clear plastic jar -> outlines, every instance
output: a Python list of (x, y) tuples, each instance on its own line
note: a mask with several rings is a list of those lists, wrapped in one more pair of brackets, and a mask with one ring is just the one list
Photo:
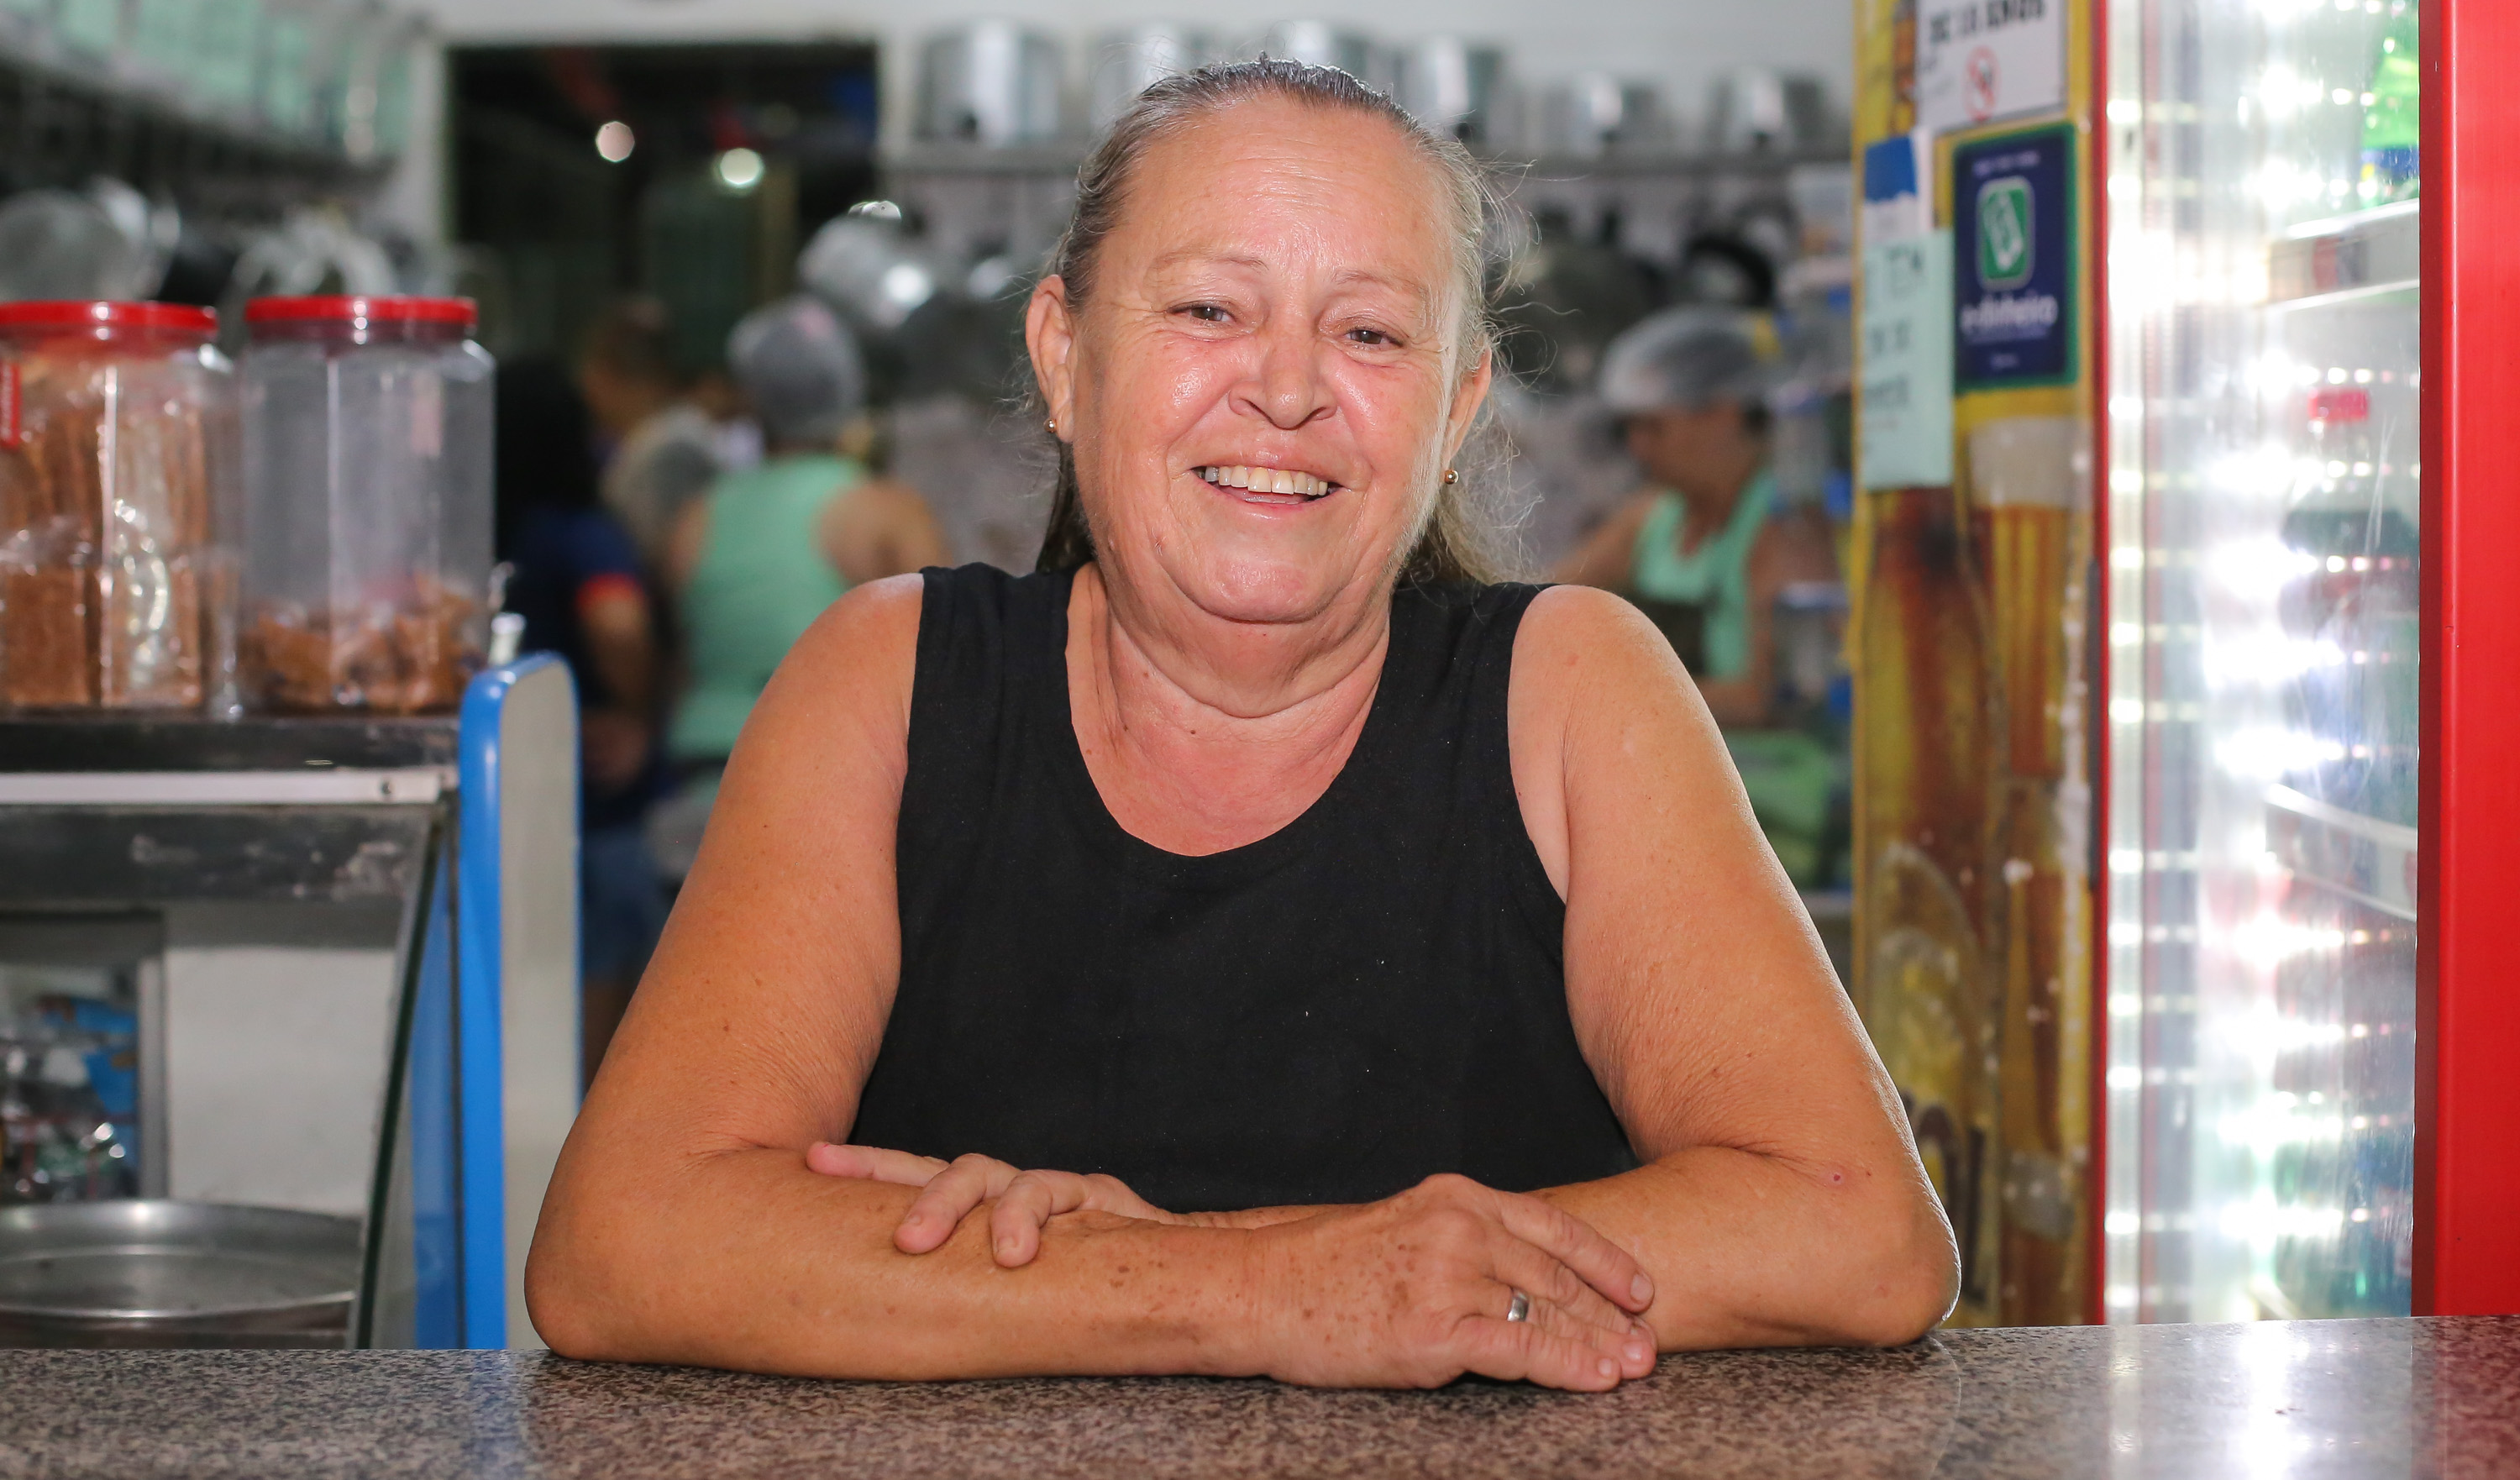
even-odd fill
[(202, 308), (136, 302), (22, 302), (0, 305), (0, 707), (16, 710), (79, 709), (233, 710), (237, 438), (234, 376), (212, 343), (216, 317)]
[(241, 648), (247, 702), (264, 711), (408, 714), (451, 711), (484, 658), (492, 539), (492, 360), (469, 336), (476, 318), (469, 299), (334, 296), (255, 298), (245, 309), (250, 339), (243, 360), (247, 612)]

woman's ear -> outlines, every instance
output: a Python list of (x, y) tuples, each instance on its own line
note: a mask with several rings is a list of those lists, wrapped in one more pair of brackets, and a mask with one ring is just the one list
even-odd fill
[(1058, 436), (1069, 439), (1074, 400), (1074, 326), (1062, 277), (1047, 276), (1036, 286), (1026, 309), (1025, 339), (1036, 381)]

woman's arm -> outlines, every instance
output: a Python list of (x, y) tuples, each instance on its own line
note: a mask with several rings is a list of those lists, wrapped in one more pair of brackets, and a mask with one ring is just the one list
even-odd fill
[(853, 586), (948, 562), (947, 544), (924, 499), (911, 486), (889, 478), (874, 478), (860, 484), (830, 503), (821, 526), (826, 558)]
[[(859, 589), (820, 619), (773, 679), (735, 749), (698, 863), (554, 1173), (526, 1271), (527, 1307), (544, 1338), (566, 1355), (851, 1377), (1153, 1372), (1265, 1373), (1310, 1382), (1411, 1385), (1446, 1381), (1465, 1370), (1572, 1387), (1609, 1387), (1651, 1367), (1651, 1349), (1625, 1313), (1644, 1307), (1634, 1261), (1578, 1221), (1544, 1203), (1443, 1178), (1384, 1202), (1249, 1228), (1178, 1225), (1087, 1212), (1053, 1220), (1032, 1262), (1011, 1270), (993, 1260), (985, 1212), (961, 1219), (934, 1253), (905, 1254), (893, 1238), (916, 1189), (808, 1170), (808, 1148), (844, 1136), (880, 1040), (900, 969), (894, 846), (922, 583), (909, 576)], [(1526, 1323), (1503, 1320), (1513, 1287), (1554, 1297)]]
[(1958, 1281), (1956, 1248), (1890, 1085), (1785, 876), (1766, 845), (1702, 700), (1654, 630), (1626, 604), (1574, 587), (1537, 597), (1518, 633), (1511, 698), (1513, 773), (1526, 823), (1550, 875), (1567, 901), (1565, 947), (1570, 1010), (1584, 1054), (1646, 1165), (1626, 1175), (1542, 1193), (1634, 1252), (1660, 1291), (1648, 1318), (1665, 1349), (1781, 1343), (1906, 1342), (1946, 1315)]
[(609, 702), (602, 707), (587, 706), (581, 714), (582, 747), (589, 781), (603, 789), (618, 789), (636, 779), (647, 760), (652, 741), (657, 657), (650, 604), (644, 588), (632, 577), (614, 572), (585, 583), (579, 591), (577, 609), (589, 663)]
[[(1914, 1338), (1948, 1313), (1958, 1278), (1956, 1250), (1888, 1080), (1836, 982), (1797, 899), (1759, 832), (1704, 704), (1659, 635), (1624, 601), (1566, 587), (1537, 597), (1517, 636), (1510, 716), (1514, 780), (1526, 826), (1551, 878), (1569, 903), (1565, 936), (1570, 1013), (1588, 1060), (1646, 1165), (1625, 1175), (1539, 1192), (1634, 1254), (1657, 1293), (1646, 1317), (1663, 1350), (1778, 1344), (1895, 1344)], [(822, 1170), (925, 1186), (913, 1204), (930, 1233), (902, 1229), (899, 1247), (915, 1251), (963, 1215), (989, 1203), (1003, 1262), (1021, 1264), (1030, 1228), (1058, 1229), (1067, 1208), (1143, 1207), (1121, 1187), (1090, 1199), (1076, 1178), (968, 1159), (948, 1171), (854, 1146), (817, 1152)], [(1273, 1227), (1318, 1214), (1280, 1208), (1247, 1215), (1185, 1215), (1178, 1222)]]
[(1577, 550), (1560, 561), (1551, 573), (1551, 580), (1623, 592), (1629, 589), (1636, 559), (1636, 539), (1652, 507), (1654, 494), (1638, 494), (1608, 516)]
[(705, 495), (689, 500), (677, 513), (667, 533), (659, 561), (659, 571), (668, 593), (678, 602), (687, 591), (706, 547), (710, 501)]
[(1697, 687), (1713, 718), (1724, 727), (1755, 727), (1769, 722), (1776, 698), (1775, 608), (1781, 593), (1794, 582), (1835, 580), (1835, 556), (1823, 542), (1816, 550), (1807, 530), (1790, 518), (1766, 523), (1753, 544), (1746, 572), (1748, 664), (1742, 673), (1731, 679), (1698, 678)]

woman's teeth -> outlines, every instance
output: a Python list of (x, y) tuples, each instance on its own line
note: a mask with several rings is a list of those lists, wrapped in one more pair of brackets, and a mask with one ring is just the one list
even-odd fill
[(1197, 469), (1198, 475), (1211, 483), (1256, 492), (1318, 499), (1342, 486), (1305, 472), (1252, 466), (1211, 466)]

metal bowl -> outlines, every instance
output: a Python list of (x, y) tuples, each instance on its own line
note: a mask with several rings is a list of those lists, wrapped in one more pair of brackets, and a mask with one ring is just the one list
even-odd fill
[(297, 1211), (185, 1201), (131, 1199), (0, 1207), (0, 1346), (337, 1346), (342, 1343), (360, 1271), (360, 1227), (357, 1220)]

